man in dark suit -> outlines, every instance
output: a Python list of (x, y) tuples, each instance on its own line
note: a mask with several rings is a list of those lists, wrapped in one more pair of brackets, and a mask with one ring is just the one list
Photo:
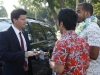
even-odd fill
[(29, 71), (30, 69), (29, 67), (30, 63), (28, 59), (30, 59), (28, 58), (36, 55), (38, 54), (33, 51), (31, 51), (30, 45), (27, 33), (21, 29), (25, 28), (26, 24), (26, 16), (27, 12), (25, 10), (21, 9), (16, 9), (11, 12), (11, 17), (12, 23), (13, 23), (11, 27), (4, 31), (0, 32), (0, 55), (1, 59), (3, 62), (3, 75), (25, 75), (26, 71)]

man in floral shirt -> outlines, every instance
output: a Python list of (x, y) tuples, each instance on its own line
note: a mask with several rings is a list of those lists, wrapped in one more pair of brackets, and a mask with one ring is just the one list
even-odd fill
[(76, 34), (74, 30), (75, 30), (76, 25), (77, 21), (77, 17), (76, 13), (72, 10), (70, 9), (62, 8), (59, 13), (58, 15), (59, 27), (61, 34), (62, 34), (61, 39), (58, 40), (55, 45), (52, 55), (52, 57), (49, 62), (50, 63), (50, 67), (55, 71), (57, 75), (86, 75), (86, 69), (88, 68), (88, 64), (90, 60), (89, 55), (89, 46), (87, 42), (82, 38), (81, 38)]

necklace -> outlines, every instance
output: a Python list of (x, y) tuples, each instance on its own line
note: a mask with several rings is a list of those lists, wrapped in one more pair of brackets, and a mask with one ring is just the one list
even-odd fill
[(98, 20), (96, 16), (93, 15), (91, 16), (90, 17), (85, 19), (83, 22), (79, 23), (78, 27), (77, 27), (75, 31), (79, 36), (81, 33), (81, 31), (82, 33), (84, 29), (88, 26), (90, 22), (96, 22), (97, 24), (97, 20)]

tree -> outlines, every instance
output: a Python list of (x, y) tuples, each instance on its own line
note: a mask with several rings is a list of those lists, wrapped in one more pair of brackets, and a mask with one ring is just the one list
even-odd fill
[(2, 3), (3, 5), (3, 1), (0, 0), (0, 17), (8, 17), (7, 11), (6, 10), (3, 6)]
[(92, 0), (92, 2), (91, 2), (93, 6), (94, 10), (94, 14), (98, 17), (99, 21), (98, 19), (98, 24), (100, 27), (100, 1), (98, 0)]
[(97, 14), (95, 15), (100, 16), (100, 2), (95, 3), (97, 4), (93, 4), (94, 8), (94, 14)]
[(100, 1), (100, 0), (88, 0), (92, 3), (96, 3)]
[[(75, 9), (76, 4), (76, 0), (19, 0), (19, 2), (23, 7), (24, 5), (24, 8), (28, 7), (26, 8), (33, 12), (35, 12), (35, 10), (39, 10), (43, 8), (43, 4), (44, 5), (48, 4), (48, 6), (45, 6), (49, 8), (50, 12), (48, 12), (50, 18), (51, 17), (55, 22), (57, 26), (57, 14), (60, 8), (68, 7), (69, 9), (69, 7), (73, 9)], [(51, 14), (51, 15), (50, 16), (50, 14)]]
[[(19, 4), (21, 4), (21, 5), (25, 7), (23, 8), (26, 8), (33, 12), (37, 12), (37, 10), (40, 10), (44, 7), (42, 6), (48, 4), (48, 6), (44, 6), (50, 10), (51, 11), (47, 13), (51, 15), (48, 16), (51, 17), (55, 22), (57, 26), (57, 15), (58, 11), (62, 8), (71, 8), (75, 10), (76, 6), (76, 2), (78, 4), (80, 2), (88, 1), (86, 0), (19, 0)], [(89, 1), (91, 0), (88, 0)], [(95, 1), (96, 0), (94, 0), (94, 1)]]
[(91, 2), (93, 6), (94, 10), (94, 14), (100, 19), (100, 1), (98, 0), (91, 0)]

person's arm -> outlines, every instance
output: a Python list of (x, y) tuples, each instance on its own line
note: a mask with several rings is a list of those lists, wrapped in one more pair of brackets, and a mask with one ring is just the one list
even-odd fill
[(89, 50), (90, 48), (90, 59), (96, 60), (97, 59), (99, 54), (99, 50), (100, 48), (96, 46), (90, 46)]
[(64, 66), (56, 63), (52, 61), (49, 61), (50, 66), (56, 73), (61, 74), (64, 70)]
[(26, 57), (32, 56), (33, 52), (32, 53), (28, 51), (28, 52), (18, 50), (18, 52), (10, 52), (9, 48), (10, 50), (10, 47), (9, 43), (10, 45), (9, 41), (9, 37), (8, 37), (6, 32), (0, 32), (0, 56), (1, 60), (8, 62), (21, 62), (25, 60), (25, 56)]
[(100, 46), (100, 30), (95, 30), (95, 29), (99, 29), (97, 28), (93, 29), (95, 28), (93, 27), (92, 26), (91, 30), (88, 31), (87, 36), (87, 41), (89, 44), (90, 55), (90, 59), (96, 60), (98, 58)]
[(59, 44), (59, 42), (57, 42), (54, 48), (52, 55), (52, 57), (49, 62), (50, 63), (50, 67), (57, 73), (59, 74), (63, 73), (65, 68), (66, 58), (68, 55), (68, 53), (66, 53), (70, 51), (66, 51), (68, 50), (67, 49), (66, 50), (62, 44)]

